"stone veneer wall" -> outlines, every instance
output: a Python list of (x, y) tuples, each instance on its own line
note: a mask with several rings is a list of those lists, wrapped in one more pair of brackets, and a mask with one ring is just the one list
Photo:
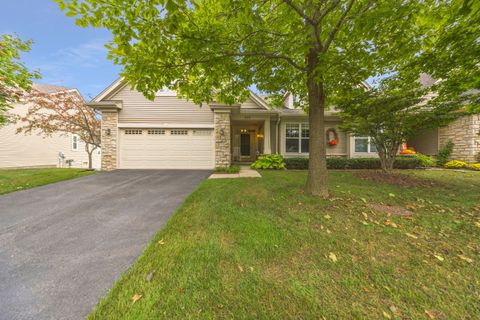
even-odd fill
[[(113, 112), (109, 111), (102, 111), (101, 134), (101, 145), (102, 151), (101, 166), (102, 170), (110, 171), (111, 170), (117, 169), (117, 148), (118, 126), (117, 128), (118, 120), (118, 112), (116, 111)], [(107, 135), (107, 129), (110, 129), (110, 135)]]
[[(215, 166), (219, 167), (222, 166), (230, 166), (231, 162), (231, 139), (230, 112), (222, 110), (215, 110), (214, 113), (215, 139)], [(223, 128), (223, 134), (221, 133)]]
[(439, 139), (440, 147), (443, 147), (450, 139), (454, 144), (453, 153), (452, 151), (451, 159), (459, 160), (472, 163), (475, 162), (480, 162), (480, 115), (474, 115), (472, 116), (464, 117), (456, 121), (447, 127), (441, 128), (439, 130)]

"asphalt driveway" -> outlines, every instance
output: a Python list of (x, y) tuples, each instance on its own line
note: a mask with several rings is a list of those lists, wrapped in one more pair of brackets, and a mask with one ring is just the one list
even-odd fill
[(133, 262), (158, 229), (162, 227), (171, 214), (210, 172), (200, 170), (121, 170), (93, 175), (0, 196), (0, 319), (83, 319), (114, 282)]

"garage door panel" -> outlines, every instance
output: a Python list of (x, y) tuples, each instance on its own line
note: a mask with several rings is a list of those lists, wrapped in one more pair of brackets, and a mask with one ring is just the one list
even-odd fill
[(212, 169), (214, 166), (214, 144), (213, 129), (194, 130), (190, 129), (120, 129), (119, 154), (120, 162), (118, 167), (126, 169), (176, 169)]

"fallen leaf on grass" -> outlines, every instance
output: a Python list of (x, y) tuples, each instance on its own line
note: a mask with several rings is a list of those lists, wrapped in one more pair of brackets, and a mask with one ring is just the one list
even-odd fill
[(237, 266), (237, 267), (239, 271), (243, 273), (244, 271), (243, 267), (240, 265)]
[(363, 212), (362, 213), (363, 217), (366, 219), (368, 219), (368, 217), (367, 213)]
[(249, 268), (250, 272), (253, 272), (254, 270), (254, 269), (251, 265)]
[(395, 197), (395, 194), (391, 193), (389, 193), (390, 198), (391, 197)]
[(359, 198), (365, 203), (367, 203), (367, 200), (364, 198)]
[(387, 312), (383, 311), (383, 316), (387, 319), (391, 319), (391, 317)]
[(442, 256), (438, 255), (434, 255), (434, 257), (438, 259), (440, 261), (444, 261), (444, 258)]
[(476, 222), (475, 221), (475, 225), (480, 228), (480, 221)]
[(335, 254), (332, 252), (329, 253), (329, 257), (333, 262), (337, 262), (337, 258)]
[(136, 303), (136, 302), (142, 298), (142, 295), (140, 294), (136, 294), (131, 298), (132, 300), (132, 304)]
[(405, 236), (406, 234), (409, 238), (410, 237), (414, 239), (418, 239), (418, 237), (414, 235), (409, 233), (405, 233)]
[(146, 277), (146, 281), (149, 282), (151, 282), (153, 278), (155, 271), (151, 271), (153, 272), (149, 272)]
[(162, 239), (158, 241), (158, 244), (163, 245), (165, 244), (165, 241)]
[(387, 221), (384, 221), (384, 223), (386, 226), (390, 226), (394, 228), (398, 228), (398, 225), (396, 223), (389, 220), (385, 220)]
[(331, 219), (331, 216), (327, 214), (328, 215), (324, 215), (324, 218), (327, 219)]
[(472, 263), (473, 261), (474, 260), (463, 255), (458, 255), (459, 258), (463, 260), (469, 262), (467, 263)]
[(435, 319), (435, 315), (433, 311), (425, 310), (425, 314), (430, 318), (428, 319)]

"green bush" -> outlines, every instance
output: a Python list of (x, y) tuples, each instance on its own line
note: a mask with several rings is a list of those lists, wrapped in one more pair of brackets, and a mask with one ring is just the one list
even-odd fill
[(435, 167), (437, 162), (436, 159), (430, 156), (425, 155), (418, 153), (412, 156), (412, 157), (416, 159), (420, 162), (422, 167)]
[(437, 158), (437, 165), (440, 166), (444, 166), (448, 161), (448, 160), (450, 157), (453, 150), (454, 144), (450, 139), (446, 144), (446, 145), (441, 148), (440, 149)]
[(268, 155), (263, 155), (258, 158), (251, 166), (252, 169), (286, 169), (284, 160), (282, 156), (277, 154), (270, 154)]
[[(377, 158), (327, 158), (327, 169), (380, 169), (381, 167), (380, 160)], [(415, 158), (411, 157), (398, 157), (395, 162), (394, 168), (399, 169), (412, 169), (422, 167), (421, 161)], [(285, 160), (286, 168), (289, 169), (304, 170), (308, 169), (308, 158), (286, 158)]]
[(468, 168), (472, 170), (479, 171), (480, 171), (480, 163), (474, 163), (476, 164), (472, 164), (468, 165)]
[(464, 168), (468, 166), (469, 165), (465, 162), (457, 160), (453, 160), (444, 164), (444, 166), (445, 168), (454, 169)]
[(218, 173), (232, 174), (239, 173), (240, 169), (240, 166), (236, 165), (232, 165), (230, 166), (223, 166), (217, 167), (215, 168), (215, 172)]

